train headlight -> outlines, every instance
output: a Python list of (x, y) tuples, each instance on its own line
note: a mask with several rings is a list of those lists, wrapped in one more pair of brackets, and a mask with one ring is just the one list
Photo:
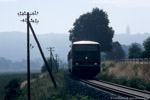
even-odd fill
[(97, 65), (97, 63), (94, 63), (94, 65)]
[(87, 60), (88, 58), (86, 55), (85, 59)]
[(79, 65), (79, 63), (75, 63), (75, 65)]

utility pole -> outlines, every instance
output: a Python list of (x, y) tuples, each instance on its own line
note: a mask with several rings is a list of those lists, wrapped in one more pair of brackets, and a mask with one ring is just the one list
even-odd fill
[(28, 82), (27, 80), (28, 84), (28, 100), (32, 99), (31, 98), (30, 89), (30, 45), (29, 47), (30, 43), (30, 39), (29, 28), (29, 13), (27, 13), (27, 72), (28, 70), (27, 77)]
[(36, 36), (34, 31), (30, 22), (32, 22), (38, 24), (39, 22), (37, 19), (33, 20), (32, 18), (30, 21), (30, 16), (33, 15), (38, 15), (38, 13), (39, 12), (35, 11), (31, 13), (24, 11), (25, 12), (20, 12), (19, 11), (18, 16), (26, 16), (28, 17), (20, 21), (28, 23), (27, 24), (27, 84), (28, 90), (27, 88), (28, 92), (28, 100), (31, 100), (31, 96), (30, 92), (31, 94), (30, 89), (30, 36), (29, 32), (30, 30), (28, 29), (31, 29), (32, 32), (35, 40), (37, 44), (40, 51), (42, 57), (44, 61), (50, 76), (55, 87), (56, 89), (57, 86), (52, 74), (50, 71), (49, 67), (48, 69), (48, 64), (47, 63), (44, 55), (38, 40)]
[(47, 48), (50, 53), (50, 68), (52, 73), (52, 57), (53, 59), (52, 55), (53, 57), (52, 52), (54, 51), (54, 47), (47, 47)]
[(55, 54), (56, 60), (56, 66), (57, 72), (59, 67), (58, 59), (59, 55), (57, 54)]
[(27, 24), (27, 80), (28, 94), (28, 100), (31, 100), (30, 87), (30, 40), (29, 27), (29, 23), (32, 22), (38, 23), (39, 21), (36, 20), (38, 19), (32, 20), (34, 19), (29, 20), (30, 16), (33, 15), (37, 15), (38, 13), (39, 12), (35, 11), (31, 13), (24, 11), (25, 12), (20, 12), (19, 11), (18, 16), (24, 16), (24, 15), (28, 17), (20, 21), (28, 23)]

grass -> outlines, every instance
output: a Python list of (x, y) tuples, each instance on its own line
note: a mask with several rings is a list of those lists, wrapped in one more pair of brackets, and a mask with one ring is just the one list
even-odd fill
[[(0, 76), (0, 100), (3, 100), (6, 94), (5, 91), (5, 87), (12, 79), (16, 79), (16, 78), (21, 80), (23, 83), (24, 79), (25, 81), (27, 76), (26, 73), (1, 73)], [(40, 73), (33, 73), (32, 75), (31, 73), (31, 78), (33, 78), (38, 77), (36, 76)]]
[(106, 63), (102, 63), (101, 68), (101, 73), (96, 76), (97, 79), (106, 81), (115, 83), (126, 86), (139, 89), (143, 90), (150, 91), (150, 65), (146, 64), (134, 64), (122, 63), (108, 62), (104, 62)]
[[(70, 95), (70, 93), (66, 86), (63, 73), (64, 73), (64, 70), (59, 70), (58, 72), (54, 73), (52, 74), (54, 74), (57, 85), (58, 88), (56, 90), (54, 87), (48, 74), (49, 73), (44, 73), (42, 74), (31, 83), (31, 100), (94, 100), (88, 97), (89, 96), (80, 95), (78, 94), (74, 96)], [(25, 85), (22, 89), (23, 91), (23, 95), (18, 98), (18, 100), (27, 100), (27, 90)]]

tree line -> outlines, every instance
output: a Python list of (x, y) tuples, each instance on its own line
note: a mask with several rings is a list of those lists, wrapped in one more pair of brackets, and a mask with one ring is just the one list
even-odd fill
[(129, 49), (129, 58), (150, 58), (150, 37), (149, 37), (143, 41), (143, 44), (144, 50), (143, 50), (139, 47), (137, 43), (133, 43)]

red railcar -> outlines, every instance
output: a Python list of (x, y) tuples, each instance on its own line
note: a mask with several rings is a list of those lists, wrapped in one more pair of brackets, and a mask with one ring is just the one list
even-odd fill
[(98, 42), (90, 41), (76, 41), (78, 42), (73, 42), (72, 47), (69, 53), (68, 54), (68, 68), (71, 73), (71, 74), (83, 76), (90, 76), (92, 77), (96, 75), (100, 72), (100, 65), (101, 61), (100, 56), (100, 44)]

